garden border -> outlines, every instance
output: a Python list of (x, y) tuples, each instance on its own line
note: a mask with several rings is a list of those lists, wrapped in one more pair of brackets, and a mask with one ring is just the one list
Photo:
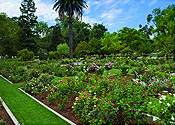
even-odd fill
[(0, 75), (0, 76), (11, 84), (13, 84), (13, 83), (4, 77), (5, 76)]
[(76, 125), (76, 124), (63, 116), (49, 107), (47, 106), (43, 103), (38, 100), (29, 94), (25, 92), (25, 91), (20, 88), (17, 88), (20, 90), (25, 94), (32, 98), (32, 99), (36, 101), (43, 106), (58, 116), (67, 122), (72, 125)]
[(0, 100), (2, 100), (2, 104), (8, 114), (12, 120), (15, 125), (20, 125), (20, 124), (13, 114), (5, 103), (1, 97), (0, 96)]

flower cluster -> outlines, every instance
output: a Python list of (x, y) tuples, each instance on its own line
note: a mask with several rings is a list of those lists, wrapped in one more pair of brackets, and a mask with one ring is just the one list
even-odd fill
[(105, 69), (108, 70), (112, 69), (112, 67), (114, 64), (115, 63), (107, 62), (109, 63), (105, 63)]
[(167, 92), (169, 91), (163, 91), (163, 94), (166, 94), (164, 95), (160, 94), (161, 93), (158, 93), (159, 95), (159, 99), (154, 99), (152, 98), (148, 105), (148, 109), (147, 111), (149, 112), (147, 112), (149, 116), (151, 115), (155, 116), (153, 118), (153, 121), (157, 121), (162, 122), (162, 121), (167, 124), (170, 124), (175, 122), (175, 118), (174, 120), (175, 114), (175, 94), (169, 93)]

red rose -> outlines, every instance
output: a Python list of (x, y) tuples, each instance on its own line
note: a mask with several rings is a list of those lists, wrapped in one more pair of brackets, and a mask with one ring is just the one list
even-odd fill
[(140, 80), (137, 81), (140, 82)]
[(141, 84), (137, 84), (140, 86), (141, 86)]
[(105, 117), (101, 116), (102, 119)]
[(108, 95), (104, 94), (104, 98), (105, 97)]
[(113, 104), (114, 107), (117, 107), (115, 106), (117, 105)]
[(136, 85), (136, 83), (133, 83), (133, 85)]
[(113, 95), (113, 93), (110, 94)]
[(155, 89), (154, 92), (157, 92)]

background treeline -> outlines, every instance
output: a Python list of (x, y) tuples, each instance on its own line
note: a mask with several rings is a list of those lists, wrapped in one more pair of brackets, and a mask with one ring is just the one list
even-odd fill
[[(163, 55), (170, 56), (175, 54), (175, 5), (173, 4), (164, 9), (154, 9), (151, 14), (147, 15), (147, 24), (144, 26), (138, 25), (139, 28), (137, 29), (125, 27), (124, 28), (112, 33), (107, 32), (107, 28), (102, 24), (93, 23), (93, 26), (80, 20), (73, 18), (73, 51), (74, 57), (78, 57), (82, 54), (97, 54), (101, 55), (108, 54), (124, 53), (128, 53), (136, 52), (142, 54), (147, 54), (156, 51), (162, 51)], [(20, 50), (26, 49), (44, 57), (57, 58), (63, 58), (69, 56), (69, 32), (68, 17), (65, 16), (64, 21), (57, 18), (55, 19), (56, 25), (49, 27), (47, 23), (43, 21), (39, 22), (37, 20), (37, 16), (34, 15), (36, 8), (34, 3), (27, 2), (31, 5), (29, 6), (24, 0), (21, 4), (20, 10), (22, 14), (20, 17), (14, 17), (10, 18), (4, 13), (0, 13), (0, 56), (8, 55), (9, 57), (16, 56)]]

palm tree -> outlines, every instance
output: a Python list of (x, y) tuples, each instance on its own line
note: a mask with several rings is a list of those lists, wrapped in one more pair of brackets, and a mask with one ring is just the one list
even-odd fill
[(72, 47), (73, 45), (72, 30), (72, 19), (75, 14), (76, 14), (77, 17), (82, 17), (83, 12), (83, 8), (87, 8), (87, 3), (83, 0), (55, 0), (55, 5), (54, 3), (53, 9), (55, 9), (55, 11), (58, 11), (60, 19), (63, 19), (64, 21), (64, 15), (67, 15), (69, 18), (69, 51), (70, 49), (69, 54), (69, 58), (72, 59), (73, 59), (73, 51)]

